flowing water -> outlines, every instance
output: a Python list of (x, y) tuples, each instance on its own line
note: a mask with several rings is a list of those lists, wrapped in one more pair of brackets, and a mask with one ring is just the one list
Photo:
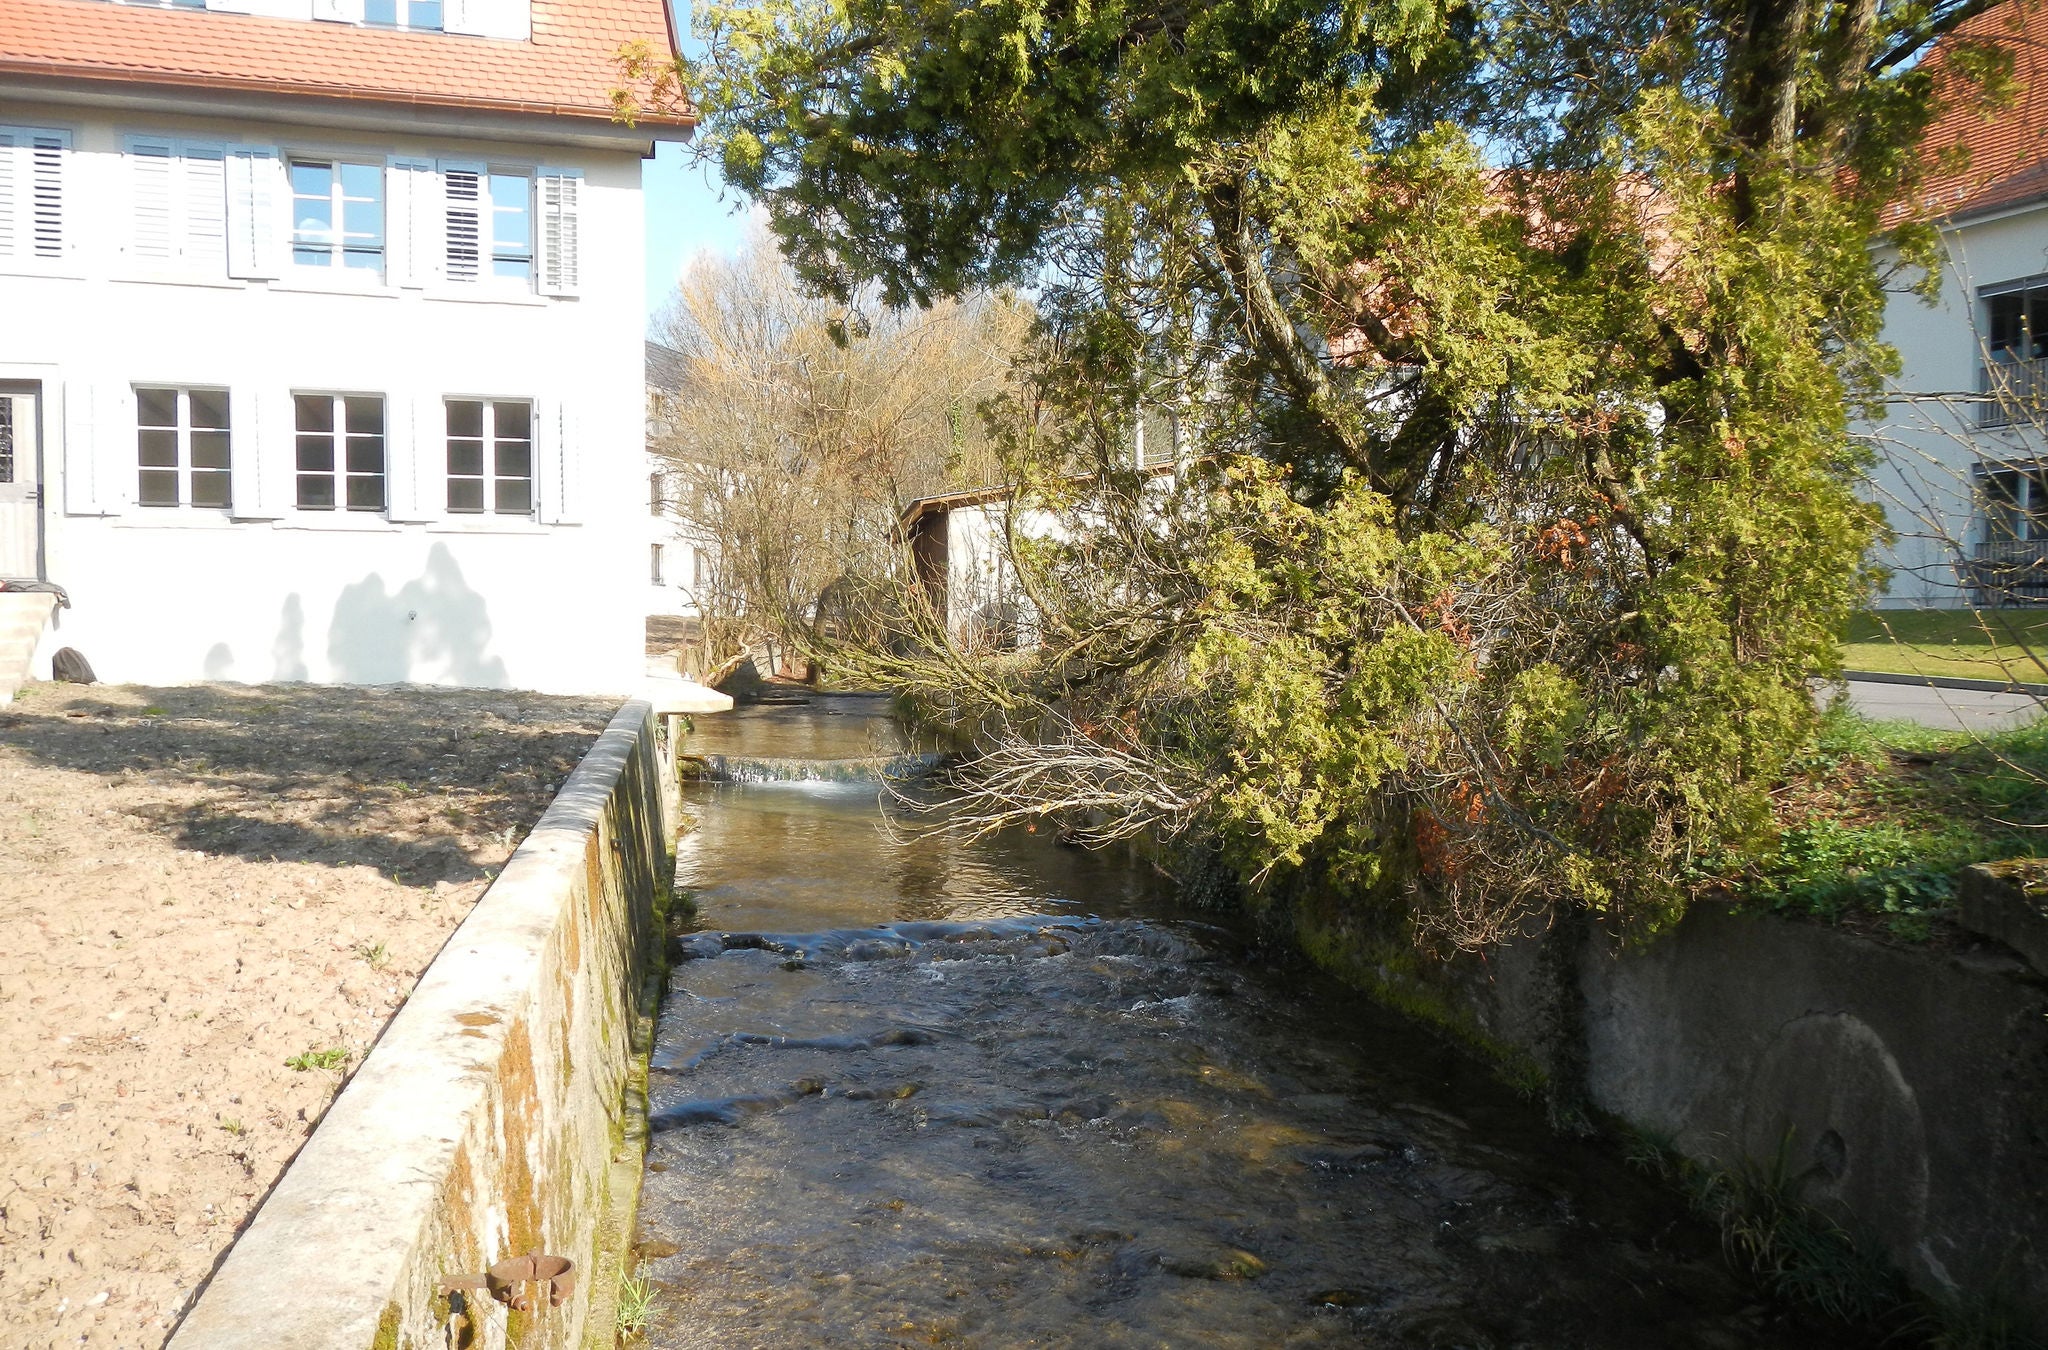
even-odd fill
[(1826, 1343), (1764, 1308), (1723, 1268), (1714, 1238), (1604, 1147), (1557, 1138), (1539, 1114), (1425, 1031), (1259, 953), (1211, 917), (1181, 911), (1157, 877), (1121, 856), (1080, 852), (1028, 834), (975, 846), (903, 838), (885, 829), (872, 769), (903, 753), (877, 701), (826, 699), (702, 720), (689, 748), (719, 780), (689, 784), (677, 883), (698, 905), (693, 931), (679, 937), (651, 1075), (655, 1131), (639, 1231), (642, 1268), (662, 1294), (648, 1341), (656, 1347), (1528, 1347), (1807, 1347)]

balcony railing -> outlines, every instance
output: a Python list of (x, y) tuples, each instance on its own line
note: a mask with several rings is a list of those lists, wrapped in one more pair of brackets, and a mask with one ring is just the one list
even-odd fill
[(1980, 368), (1980, 393), (1989, 396), (1979, 406), (1979, 427), (1992, 428), (2021, 424), (2048, 425), (2048, 358), (2022, 361), (1992, 360)]
[(1974, 548), (1969, 568), (1971, 586), (1977, 593), (1979, 603), (1988, 605), (2041, 603), (2048, 600), (2048, 538), (2026, 539), (1995, 539), (1983, 541)]

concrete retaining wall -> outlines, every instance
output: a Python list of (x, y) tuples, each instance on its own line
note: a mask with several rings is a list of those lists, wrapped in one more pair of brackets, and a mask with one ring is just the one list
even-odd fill
[[(1834, 930), (1700, 905), (1669, 935), (1639, 950), (1619, 950), (1603, 936), (1588, 936), (1572, 958), (1584, 1001), (1586, 1086), (1595, 1106), (1669, 1138), (1686, 1154), (1727, 1167), (1745, 1158), (1769, 1168), (1783, 1147), (1787, 1177), (1798, 1179), (1803, 1195), (1855, 1231), (1875, 1236), (1914, 1283), (1931, 1291), (1998, 1292), (2030, 1308), (2048, 1325), (2048, 981), (2010, 950), (1989, 943), (1958, 952), (1903, 950)], [(1546, 1056), (1558, 998), (1536, 940), (1492, 951), (1483, 966), (1464, 965), (1461, 998), (1489, 1035)]]
[[(651, 908), (669, 842), (662, 765), (649, 704), (635, 700), (622, 708), (435, 962), (247, 1229), (172, 1340), (172, 1350), (441, 1350), (449, 1346), (565, 1350), (582, 1345), (601, 1223), (612, 1202), (637, 993), (658, 945)], [(468, 1335), (449, 1335), (450, 1301), (438, 1283), (531, 1250), (570, 1258), (580, 1274), (573, 1295), (561, 1308), (521, 1315), (479, 1295), (470, 1296)]]

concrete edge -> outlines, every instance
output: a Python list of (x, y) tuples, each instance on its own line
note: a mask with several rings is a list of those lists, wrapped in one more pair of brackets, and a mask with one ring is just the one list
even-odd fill
[[(369, 1350), (398, 1344), (399, 1303), (418, 1247), (441, 1216), (436, 1210), (480, 1119), (491, 1117), (501, 1067), (516, 1028), (524, 1037), (534, 990), (561, 956), (556, 940), (567, 898), (586, 891), (605, 813), (637, 757), (656, 773), (653, 710), (645, 700), (630, 700), (618, 710), (465, 920), (456, 928), (192, 1305), (168, 1344), (172, 1350), (225, 1350), (277, 1346)], [(669, 813), (657, 807), (664, 835)]]
[(2048, 697), (2048, 683), (2033, 683), (1987, 680), (1960, 677), (1911, 675), (1882, 672), (1844, 671), (1839, 678), (1852, 682), (1907, 685), (1981, 692), (2018, 693)]

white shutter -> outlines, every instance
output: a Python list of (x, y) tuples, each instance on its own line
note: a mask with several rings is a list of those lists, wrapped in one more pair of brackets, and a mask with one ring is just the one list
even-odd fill
[(69, 133), (37, 130), (29, 133), (27, 238), (30, 254), (38, 259), (55, 260), (64, 257), (69, 243), (64, 223), (66, 211), (66, 167), (69, 161)]
[(95, 453), (96, 433), (95, 421), (99, 410), (93, 385), (74, 379), (65, 381), (63, 396), (63, 508), (68, 515), (108, 515), (99, 493), (99, 467)]
[(535, 486), (538, 518), (545, 524), (581, 524), (581, 471), (585, 452), (577, 407), (571, 403), (552, 400), (535, 405)]
[(130, 203), (128, 252), (131, 257), (166, 264), (174, 256), (175, 208), (176, 146), (168, 139), (131, 138), (126, 146)]
[(444, 28), (446, 32), (525, 41), (531, 37), (531, 0), (448, 0), (444, 8)]
[[(82, 470), (89, 485), (85, 514), (113, 515), (121, 513), (134, 499), (138, 474), (137, 409), (134, 391), (127, 383), (101, 383), (91, 390), (81, 392), (81, 401), (89, 405), (90, 430), (77, 448), (76, 459), (67, 445), (67, 474)], [(67, 493), (67, 509), (72, 494)]]
[(387, 513), (393, 521), (430, 521), (440, 518), (440, 501), (434, 490), (438, 482), (438, 466), (443, 462), (441, 402), (430, 394), (393, 397), (387, 407)]
[(180, 209), (180, 256), (186, 270), (212, 279), (226, 276), (227, 214), (225, 149), (220, 144), (186, 143), (180, 145), (179, 205)]
[(0, 259), (11, 259), (21, 252), (18, 237), (20, 214), (20, 184), (24, 176), (21, 171), (20, 135), (14, 128), (0, 127)]
[(483, 256), (488, 206), (483, 197), (486, 169), (481, 164), (443, 163), (441, 171), (442, 259), (441, 272), (443, 279), (453, 283), (471, 283), (480, 280), (487, 270)]
[(571, 297), (580, 293), (580, 271), (578, 253), (581, 176), (578, 172), (542, 168), (537, 174), (537, 274), (541, 293)]
[(437, 225), (439, 206), (436, 177), (431, 161), (393, 156), (387, 163), (387, 271), (391, 284), (410, 288), (426, 287), (437, 275), (443, 232)]
[(281, 225), (289, 223), (289, 201), (281, 163), (275, 147), (233, 146), (226, 151), (226, 211), (228, 275), (245, 279), (273, 279), (279, 276), (283, 241)]
[[(296, 508), (297, 431), (294, 395), (280, 385), (265, 387), (254, 399), (250, 407), (254, 428), (254, 453), (249, 460), (257, 483), (253, 503), (265, 518), (282, 518)], [(238, 499), (237, 514), (242, 514)]]
[(289, 507), (289, 499), (278, 492), (274, 474), (269, 472), (272, 460), (290, 461), (296, 450), (287, 426), (282, 436), (269, 423), (273, 404), (289, 405), (289, 395), (243, 385), (230, 390), (230, 445), (231, 513), (234, 518), (257, 520), (280, 518)]

